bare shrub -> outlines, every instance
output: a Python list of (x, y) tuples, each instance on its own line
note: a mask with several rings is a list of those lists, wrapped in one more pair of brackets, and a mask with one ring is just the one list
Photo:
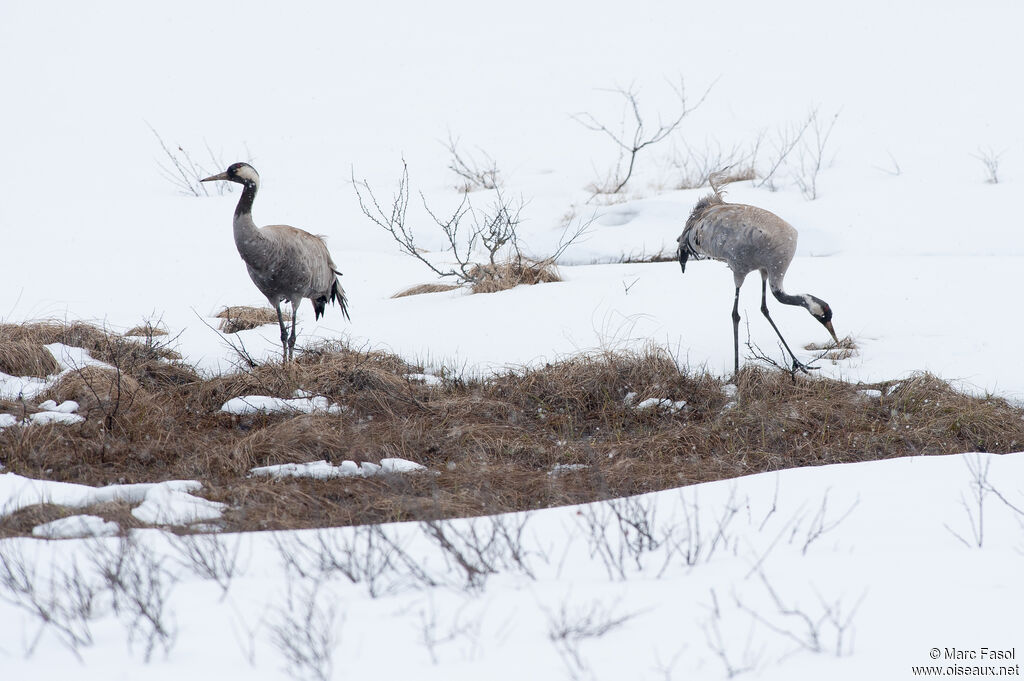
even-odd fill
[(445, 146), (450, 155), (449, 169), (465, 181), (460, 188), (465, 193), (482, 189), (487, 190), (496, 189), (501, 186), (500, 172), (495, 161), (485, 152), (481, 150), (482, 159), (460, 151), (458, 147), (459, 140), (449, 135), (448, 140)]
[[(711, 588), (710, 593), (711, 597), (710, 614), (703, 623), (703, 630), (708, 648), (716, 655), (722, 664), (727, 678), (731, 679), (739, 675), (756, 669), (763, 655), (763, 649), (755, 650), (753, 636), (754, 631), (752, 622), (742, 651), (738, 651), (726, 638), (722, 631), (723, 615), (715, 590)], [(727, 623), (726, 632), (730, 631), (732, 625)]]
[(643, 567), (642, 559), (646, 553), (656, 551), (666, 538), (656, 528), (656, 506), (652, 501), (633, 497), (627, 497), (589, 505), (582, 510), (578, 518), (582, 524), (590, 547), (591, 557), (598, 556), (611, 578), (626, 579), (631, 568), (640, 571)]
[(828, 144), (839, 113), (835, 113), (825, 122), (816, 107), (800, 122), (779, 128), (775, 133), (768, 161), (768, 170), (762, 174), (755, 186), (766, 187), (773, 192), (778, 190), (781, 172), (786, 168), (806, 199), (813, 200), (818, 197), (817, 179), (820, 171), (832, 161), (827, 152)]
[(964, 545), (982, 548), (984, 544), (985, 515), (984, 514), (986, 499), (993, 489), (987, 478), (991, 461), (977, 454), (972, 457), (964, 457), (970, 476), (969, 490), (967, 494), (961, 493), (961, 505), (967, 517), (970, 534), (969, 538), (945, 524), (946, 529)]
[(688, 105), (686, 95), (685, 84), (681, 78), (679, 84), (672, 87), (679, 102), (677, 111), (666, 123), (659, 118), (658, 127), (652, 131), (647, 131), (639, 100), (639, 89), (632, 85), (627, 88), (617, 87), (607, 91), (618, 95), (623, 101), (623, 105), (632, 117), (631, 129), (628, 133), (624, 122), (621, 131), (614, 130), (587, 112), (574, 114), (572, 118), (589, 130), (600, 132), (613, 141), (620, 154), (617, 165), (607, 180), (593, 187), (593, 194), (617, 194), (625, 187), (634, 172), (637, 156), (640, 151), (664, 140), (675, 132), (686, 116), (701, 105), (713, 86), (709, 86), (694, 105)]
[(433, 664), (439, 664), (438, 647), (463, 638), (469, 639), (471, 645), (475, 645), (479, 637), (482, 621), (481, 617), (468, 613), (465, 606), (457, 610), (447, 623), (443, 622), (436, 606), (432, 593), (427, 593), (427, 605), (419, 610), (419, 635), (420, 641), (427, 649)]
[(826, 123), (821, 120), (816, 109), (809, 116), (810, 130), (813, 135), (813, 139), (804, 140), (800, 148), (798, 171), (794, 173), (794, 179), (805, 199), (814, 200), (818, 198), (818, 175), (825, 165), (832, 161), (826, 157), (826, 149), (839, 114), (838, 112)]
[(711, 176), (717, 174), (716, 182), (720, 187), (735, 182), (752, 180), (757, 177), (757, 160), (763, 138), (761, 133), (747, 149), (738, 143), (725, 150), (718, 141), (713, 143), (706, 141), (702, 149), (684, 142), (684, 152), (676, 152), (672, 160), (672, 164), (681, 177), (674, 186), (678, 189), (695, 189), (707, 185)]
[[(168, 145), (161, 136), (153, 127), (149, 126), (157, 140), (166, 158), (158, 164), (162, 176), (183, 194), (197, 197), (210, 195), (208, 185), (201, 182), (202, 179), (217, 172), (228, 165), (214, 153), (208, 144), (204, 147), (212, 166), (207, 167), (195, 160), (190, 152), (180, 145)], [(215, 182), (217, 194), (222, 195), (233, 192), (232, 182)]]
[(115, 546), (111, 547), (108, 541), (101, 539), (90, 540), (90, 560), (111, 594), (114, 610), (122, 619), (127, 629), (129, 645), (139, 641), (143, 644), (144, 658), (148, 663), (158, 645), (168, 654), (173, 646), (177, 635), (172, 615), (167, 609), (169, 598), (177, 582), (176, 577), (163, 566), (163, 559), (130, 533), (117, 538)]
[(770, 610), (751, 606), (736, 596), (737, 607), (748, 614), (754, 621), (795, 645), (793, 651), (802, 650), (817, 654), (827, 653), (839, 657), (852, 653), (852, 626), (853, 620), (866, 594), (862, 594), (852, 606), (844, 605), (842, 597), (829, 602), (817, 593), (817, 602), (814, 606), (802, 605), (795, 601), (785, 602), (762, 570), (758, 570), (758, 577), (774, 608)]
[(523, 534), (529, 515), (524, 513), (517, 521), (509, 516), (492, 516), (485, 518), (456, 521), (432, 520), (421, 523), (421, 531), (441, 549), (446, 563), (460, 575), (459, 586), (469, 591), (481, 591), (489, 576), (513, 569), (534, 579), (534, 573), (530, 565), (530, 554), (523, 544)]
[(838, 527), (855, 509), (860, 500), (855, 501), (845, 510), (838, 515), (830, 514), (828, 507), (830, 489), (826, 490), (818, 508), (808, 516), (805, 525), (803, 514), (794, 522), (790, 542), (801, 545), (801, 554), (806, 555), (811, 545), (823, 536)]
[(226, 538), (216, 533), (190, 533), (172, 536), (171, 544), (178, 553), (180, 563), (199, 577), (214, 581), (221, 589), (221, 601), (227, 596), (233, 579), (240, 569), (238, 558), (242, 535), (236, 534), (233, 542), (229, 544)]
[(421, 585), (436, 586), (435, 580), (419, 563), (415, 558), (405, 551), (404, 544), (389, 531), (379, 525), (362, 525), (344, 531), (332, 530), (319, 530), (310, 541), (298, 535), (278, 541), (278, 551), (286, 568), (305, 579), (319, 580), (337, 572), (354, 584), (363, 584), (372, 598), (390, 594), (409, 586)]
[(317, 581), (295, 585), (288, 580), (285, 602), (278, 607), (275, 618), (270, 624), (272, 641), (287, 662), (285, 669), (290, 676), (322, 681), (330, 681), (333, 671), (333, 653), (338, 641), (336, 629), (337, 609), (333, 603), (327, 602), (327, 597), (322, 597), (320, 591), (322, 583)]
[(548, 613), (548, 637), (562, 658), (571, 679), (583, 678), (590, 668), (581, 651), (581, 645), (584, 641), (601, 639), (609, 633), (623, 626), (640, 613), (616, 613), (617, 604), (610, 607), (596, 600), (584, 606), (572, 609), (567, 602), (563, 601), (558, 612)]
[(48, 574), (43, 575), (38, 557), (24, 554), (22, 540), (4, 539), (0, 541), (0, 598), (26, 612), (39, 621), (39, 629), (28, 645), (27, 652), (32, 654), (46, 629), (53, 630), (63, 644), (81, 660), (80, 649), (93, 644), (90, 623), (96, 613), (96, 601), (100, 587), (72, 561), (68, 567), (50, 563)]
[(443, 252), (454, 261), (441, 265), (428, 258), (416, 244), (414, 235), (407, 223), (409, 192), (408, 168), (403, 159), (403, 169), (398, 188), (389, 210), (382, 207), (367, 182), (352, 180), (361, 209), (366, 217), (390, 234), (404, 253), (418, 260), (439, 277), (453, 279), (460, 285), (468, 285), (476, 292), (490, 292), (506, 289), (524, 283), (538, 283), (556, 278), (552, 265), (571, 244), (586, 232), (592, 221), (573, 220), (566, 225), (555, 252), (543, 259), (534, 259), (526, 254), (518, 232), (525, 204), (524, 199), (512, 200), (495, 189), (493, 205), (483, 210), (475, 208), (466, 194), (451, 213), (440, 215), (431, 210), (421, 192), (424, 208), (444, 238)]
[(278, 323), (277, 311), (272, 308), (265, 306), (261, 307), (249, 306), (227, 306), (218, 312), (215, 317), (221, 319), (220, 329), (223, 333), (230, 334), (245, 330), (250, 330), (265, 325)]
[(1000, 180), (999, 177), (999, 168), (1001, 159), (1005, 152), (997, 152), (990, 147), (979, 147), (976, 153), (971, 154), (971, 157), (980, 161), (984, 167), (986, 176), (985, 182), (991, 184), (998, 184)]
[(670, 536), (671, 544), (667, 552), (670, 560), (678, 555), (686, 566), (692, 566), (710, 561), (717, 551), (728, 549), (732, 539), (730, 532), (731, 524), (745, 503), (737, 498), (735, 488), (731, 488), (729, 496), (716, 516), (710, 519), (701, 520), (701, 509), (695, 491), (688, 502), (685, 491), (679, 492), (683, 519), (682, 526)]

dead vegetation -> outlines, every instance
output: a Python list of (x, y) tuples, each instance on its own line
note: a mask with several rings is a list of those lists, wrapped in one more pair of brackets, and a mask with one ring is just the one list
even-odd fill
[[(711, 374), (679, 369), (673, 357), (659, 348), (640, 353), (600, 353), (484, 378), (449, 375), (433, 386), (409, 377), (425, 370), (390, 354), (333, 344), (307, 348), (289, 365), (272, 364), (205, 379), (176, 362), (139, 355), (139, 345), (96, 330), (68, 329), (58, 336), (87, 343), (119, 369), (113, 371), (88, 367), (70, 374), (47, 395), (81, 400), (86, 421), (73, 425), (38, 425), (0, 429), (0, 461), (6, 470), (31, 477), (98, 485), (180, 479), (200, 479), (204, 496), (230, 505), (222, 524), (229, 530), (275, 529), (468, 516), (589, 501), (784, 468), (895, 457), (971, 451), (1010, 452), (1024, 447), (1024, 411), (995, 396), (966, 396), (930, 374), (865, 386), (753, 366), (743, 368), (731, 386)], [(425, 465), (432, 473), (326, 480), (249, 477), (254, 466), (328, 459), (378, 462), (384, 457), (402, 457)], [(255, 394), (289, 398), (301, 389), (340, 406), (340, 413), (232, 415), (218, 411), (229, 398)], [(37, 508), (0, 522), (0, 535), (29, 532), (34, 517), (59, 518), (63, 510)], [(37, 402), (0, 403), (0, 410), (18, 414), (36, 409)], [(665, 401), (650, 409), (639, 406), (652, 398)], [(103, 517), (124, 516), (123, 509), (107, 509)], [(39, 328), (24, 333), (43, 337)]]
[(431, 284), (422, 284), (413, 286), (403, 290), (390, 297), (396, 298), (442, 292), (445, 292), (461, 288), (459, 284), (452, 284), (435, 283)]
[(59, 371), (59, 365), (49, 350), (39, 343), (23, 340), (13, 340), (9, 341), (0, 341), (0, 372), (15, 376), (45, 377)]
[[(557, 248), (543, 257), (529, 256), (519, 233), (526, 201), (521, 197), (517, 199), (504, 195), (497, 185), (491, 186), (493, 202), (486, 208), (481, 209), (470, 200), (468, 190), (456, 207), (448, 213), (440, 213), (430, 207), (421, 192), (423, 207), (444, 244), (435, 258), (419, 247), (408, 214), (410, 188), (407, 164), (403, 161), (403, 167), (396, 192), (390, 204), (382, 204), (366, 180), (358, 181), (352, 175), (352, 181), (362, 213), (372, 222), (389, 233), (403, 253), (417, 260), (439, 278), (456, 283), (452, 287), (466, 286), (474, 293), (490, 293), (509, 289), (519, 285), (561, 281), (553, 264), (573, 243), (587, 232), (594, 219), (584, 220), (571, 215), (564, 224)], [(437, 284), (425, 284), (401, 292), (394, 297), (441, 290)]]
[(264, 325), (278, 324), (277, 311), (267, 306), (260, 307), (252, 306), (227, 306), (218, 312), (215, 317), (221, 319), (220, 329), (223, 333), (232, 334), (241, 331), (254, 329)]

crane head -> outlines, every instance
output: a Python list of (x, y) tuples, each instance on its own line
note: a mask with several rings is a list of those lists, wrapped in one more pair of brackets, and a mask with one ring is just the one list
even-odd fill
[(229, 166), (226, 171), (219, 174), (208, 177), (201, 180), (202, 182), (215, 181), (230, 181), (245, 185), (252, 185), (258, 187), (259, 183), (259, 176), (255, 169), (249, 164), (242, 162), (238, 162)]
[(820, 322), (829, 332), (835, 342), (839, 345), (839, 340), (837, 337), (831, 322), (832, 316), (832, 311), (829, 305), (824, 301), (814, 296), (808, 294), (806, 297), (806, 307), (812, 316)]

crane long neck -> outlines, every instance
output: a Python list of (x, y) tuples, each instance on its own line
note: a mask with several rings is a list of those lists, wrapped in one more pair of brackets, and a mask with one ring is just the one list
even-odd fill
[(234, 214), (233, 227), (236, 246), (243, 257), (248, 263), (248, 256), (252, 255), (261, 239), (261, 235), (252, 218), (252, 207), (258, 188), (258, 183), (246, 180), (243, 184), (243, 190)]
[(234, 214), (236, 219), (244, 215), (249, 215), (251, 220), (252, 206), (259, 186), (255, 182), (249, 181), (243, 182), (243, 190)]
[(775, 298), (780, 302), (787, 305), (801, 306), (807, 308), (808, 306), (808, 301), (805, 295), (791, 295), (784, 292), (781, 288), (777, 289), (772, 288), (772, 292)]

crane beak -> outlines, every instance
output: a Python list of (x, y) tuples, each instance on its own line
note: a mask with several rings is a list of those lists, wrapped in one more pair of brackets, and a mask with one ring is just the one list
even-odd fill
[(837, 345), (839, 345), (840, 341), (837, 337), (833, 327), (831, 321), (828, 321), (823, 323), (826, 328), (829, 332)]
[(202, 179), (201, 182), (215, 181), (219, 180), (224, 181), (228, 181), (227, 172), (225, 172)]

